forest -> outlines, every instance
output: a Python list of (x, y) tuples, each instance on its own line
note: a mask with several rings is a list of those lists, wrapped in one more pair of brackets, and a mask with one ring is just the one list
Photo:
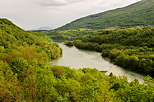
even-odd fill
[[(52, 66), (47, 64), (50, 59), (56, 59), (62, 55), (62, 49), (47, 36), (41, 33), (28, 31), (25, 31), (15, 25), (10, 21), (6, 19), (0, 19), (0, 102), (154, 102), (154, 80), (149, 75), (144, 79), (146, 83), (140, 84), (136, 79), (129, 83), (126, 77), (117, 77), (112, 74), (108, 76), (102, 72), (96, 69), (85, 68), (81, 69), (73, 69), (68, 67), (62, 66)], [(124, 54), (130, 52), (130, 55), (136, 53), (135, 56), (139, 58), (141, 56), (137, 56), (138, 52), (135, 51), (136, 46), (132, 46), (133, 50), (128, 46), (129, 49), (126, 49), (126, 46), (118, 44), (119, 49), (113, 49), (112, 54), (113, 59), (118, 56), (113, 57), (118, 53), (122, 53)], [(140, 46), (143, 53), (147, 53), (152, 56), (152, 43), (150, 44), (145, 44), (146, 50)], [(92, 45), (95, 43), (89, 40), (90, 36), (87, 36), (84, 40), (84, 42), (80, 41), (75, 41), (77, 47), (77, 43), (81, 47), (82, 43), (88, 43)], [(154, 57), (147, 57), (148, 55), (142, 57), (148, 61)], [(101, 36), (106, 35), (105, 31), (104, 33), (98, 34), (95, 36)], [(153, 28), (145, 28), (150, 32)], [(95, 42), (96, 46), (101, 43)], [(109, 51), (111, 46), (107, 46)], [(109, 43), (109, 40), (103, 40), (106, 41)], [(110, 55), (110, 52), (105, 55)], [(110, 34), (108, 33), (108, 39)], [(122, 51), (123, 46), (125, 48)], [(145, 29), (144, 27), (140, 30)], [(148, 60), (146, 58), (150, 59)]]
[[(102, 53), (102, 56), (111, 59), (111, 61), (117, 65), (121, 66), (129, 70), (135, 71), (139, 73), (140, 73), (154, 77), (154, 27), (138, 27), (138, 28), (118, 29), (110, 29), (102, 30), (102, 32), (97, 33), (93, 35), (89, 35), (85, 37), (81, 40), (77, 40), (73, 42), (72, 43), (78, 48), (90, 50), (94, 50)], [(71, 42), (67, 43), (70, 44)]]

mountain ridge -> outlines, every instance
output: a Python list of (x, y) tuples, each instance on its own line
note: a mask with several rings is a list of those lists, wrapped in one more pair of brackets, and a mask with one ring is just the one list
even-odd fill
[(154, 20), (153, 22), (154, 16), (154, 0), (142, 0), (138, 2), (122, 8), (116, 8), (118, 9), (111, 10), (96, 14), (87, 16), (76, 20), (63, 26), (56, 29), (56, 30), (60, 30), (77, 29), (83, 28), (96, 29), (102, 29), (112, 27), (128, 27), (139, 26), (143, 26), (154, 25)]

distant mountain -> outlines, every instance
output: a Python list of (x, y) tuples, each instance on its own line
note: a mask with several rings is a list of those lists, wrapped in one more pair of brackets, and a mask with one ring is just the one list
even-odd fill
[(113, 27), (126, 27), (141, 26), (154, 25), (154, 0), (141, 0), (141, 1), (134, 4), (130, 5), (126, 7), (120, 8), (113, 10), (108, 11), (97, 14), (92, 15), (78, 19), (59, 28), (56, 30), (60, 30), (77, 29), (82, 28), (95, 29), (99, 29)]
[(37, 30), (35, 31), (40, 30), (51, 30), (53, 29), (48, 26), (43, 26), (45, 27), (41, 27), (33, 29), (34, 31)]

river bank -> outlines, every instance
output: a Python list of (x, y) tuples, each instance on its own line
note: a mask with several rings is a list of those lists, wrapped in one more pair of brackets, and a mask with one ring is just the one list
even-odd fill
[(116, 65), (115, 65), (109, 61), (110, 60), (106, 58), (102, 58), (101, 53), (100, 53), (93, 51), (80, 50), (73, 46), (74, 47), (68, 47), (60, 43), (59, 42), (59, 46), (63, 49), (63, 53), (62, 57), (58, 58), (60, 59), (53, 60), (48, 64), (53, 65), (59, 65), (66, 66), (77, 69), (84, 68), (95, 68), (101, 71), (107, 71), (106, 73), (108, 76), (111, 72), (112, 73), (117, 76), (127, 76), (129, 82), (130, 81), (131, 81), (135, 79), (138, 79), (140, 83), (141, 83), (145, 82), (143, 81), (144, 75), (139, 74), (125, 69)]

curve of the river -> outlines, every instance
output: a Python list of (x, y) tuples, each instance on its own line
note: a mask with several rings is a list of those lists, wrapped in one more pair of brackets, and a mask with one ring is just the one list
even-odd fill
[(48, 64), (53, 65), (60, 65), (67, 66), (69, 67), (78, 69), (83, 68), (96, 68), (101, 71), (107, 71), (106, 74), (108, 75), (112, 72), (114, 75), (119, 76), (126, 76), (128, 77), (128, 81), (131, 81), (135, 79), (138, 79), (140, 83), (141, 83), (145, 82), (143, 80), (144, 76), (131, 71), (129, 71), (116, 65), (115, 65), (108, 60), (109, 59), (103, 58), (102, 59), (101, 53), (100, 53), (93, 51), (80, 50), (75, 47), (68, 47), (62, 44), (59, 44), (59, 45), (63, 50), (63, 54), (61, 58), (54, 60), (53, 60)]

